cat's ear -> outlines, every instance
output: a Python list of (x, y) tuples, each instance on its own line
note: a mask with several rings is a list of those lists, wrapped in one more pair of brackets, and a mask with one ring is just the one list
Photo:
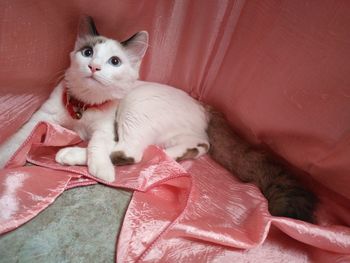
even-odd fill
[(90, 16), (82, 15), (79, 20), (78, 33), (78, 38), (83, 38), (87, 36), (99, 36), (99, 34), (95, 25), (93, 18)]
[(146, 52), (148, 45), (148, 33), (145, 31), (140, 31), (127, 40), (120, 43), (123, 45), (128, 54), (130, 59), (131, 63), (136, 65), (138, 67), (142, 59)]

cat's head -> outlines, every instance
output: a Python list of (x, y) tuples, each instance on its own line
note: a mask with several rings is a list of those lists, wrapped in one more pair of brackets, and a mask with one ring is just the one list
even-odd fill
[(148, 33), (144, 31), (139, 32), (124, 42), (120, 42), (99, 35), (91, 17), (82, 17), (80, 21), (77, 38), (74, 49), (70, 54), (71, 63), (65, 74), (65, 78), (66, 84), (69, 90), (74, 96), (87, 103), (101, 103), (106, 100), (122, 98), (132, 87), (134, 82), (138, 79), (140, 63), (146, 51), (148, 44)]

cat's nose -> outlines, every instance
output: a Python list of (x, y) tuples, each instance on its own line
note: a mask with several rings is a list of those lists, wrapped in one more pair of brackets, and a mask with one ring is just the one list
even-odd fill
[(97, 71), (100, 71), (101, 69), (101, 67), (96, 65), (90, 65), (92, 64), (88, 65), (88, 66), (93, 74), (95, 72)]

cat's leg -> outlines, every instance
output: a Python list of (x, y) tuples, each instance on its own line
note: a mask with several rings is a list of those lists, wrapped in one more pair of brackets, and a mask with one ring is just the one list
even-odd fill
[(115, 177), (115, 168), (110, 159), (110, 155), (112, 151), (115, 144), (114, 138), (113, 127), (111, 127), (108, 129), (100, 130), (93, 133), (88, 145), (87, 152), (87, 161), (88, 169), (90, 174), (106, 181), (110, 182), (114, 181)]
[(185, 134), (187, 135), (179, 135), (172, 137), (169, 141), (165, 143), (165, 151), (167, 155), (171, 157), (177, 161), (181, 161), (181, 160), (198, 158), (200, 156), (206, 153), (209, 149), (209, 144), (208, 140), (204, 137), (200, 137), (195, 135), (191, 135)]
[(57, 162), (63, 165), (87, 165), (87, 148), (77, 147), (67, 147), (58, 151), (55, 158), (56, 162)]

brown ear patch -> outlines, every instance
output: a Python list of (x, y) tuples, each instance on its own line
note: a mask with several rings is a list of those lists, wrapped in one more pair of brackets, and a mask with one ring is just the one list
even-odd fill
[(176, 158), (177, 163), (178, 162), (186, 159), (192, 159), (196, 157), (199, 153), (198, 149), (196, 148), (190, 148), (189, 150), (188, 148), (186, 152), (185, 152), (183, 156)]
[(118, 151), (111, 153), (110, 158), (113, 164), (116, 165), (123, 165), (134, 164), (135, 162), (134, 158), (131, 157), (127, 157), (123, 151)]
[(86, 37), (79, 38), (77, 44), (78, 47), (76, 52), (79, 52), (88, 47), (93, 48), (95, 45), (105, 43), (107, 40), (108, 39), (102, 36), (84, 36)]

